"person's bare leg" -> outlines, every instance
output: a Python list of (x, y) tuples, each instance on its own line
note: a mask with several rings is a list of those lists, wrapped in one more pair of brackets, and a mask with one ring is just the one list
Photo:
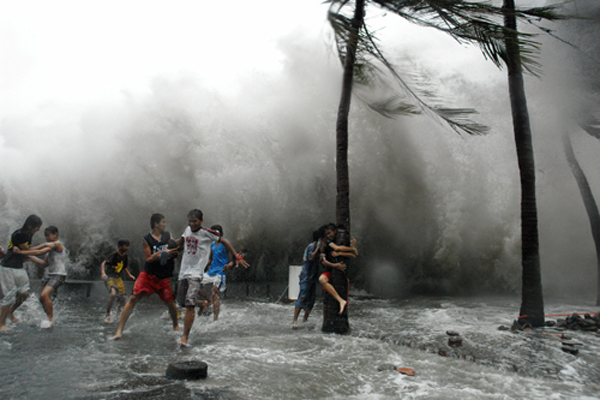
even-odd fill
[(174, 331), (179, 331), (181, 330), (178, 323), (178, 309), (175, 303), (176, 302), (171, 302), (167, 304), (168, 310), (173, 323), (173, 327)]
[(298, 324), (297, 320), (299, 316), (301, 308), (299, 307), (295, 307), (293, 319), (292, 325), (292, 329), (296, 329), (298, 328)]
[(14, 312), (19, 306), (23, 304), (23, 302), (27, 299), (29, 295), (29, 291), (23, 293), (18, 295), (15, 302), (11, 307), (9, 316), (11, 320), (11, 322), (16, 323), (18, 323), (20, 320), (14, 316)]
[(208, 309), (210, 307), (211, 303), (210, 297), (208, 295), (201, 287), (198, 292), (199, 295), (206, 299), (207, 300), (197, 300), (196, 305), (198, 308), (198, 316), (199, 316), (203, 315), (204, 311)]
[(219, 294), (218, 296), (219, 291), (218, 287), (213, 285), (212, 290), (212, 300), (214, 317), (214, 321), (217, 321), (219, 315), (220, 309), (220, 305)]
[(194, 306), (186, 306), (186, 311), (184, 319), (184, 328), (182, 337), (179, 343), (182, 346), (186, 347), (188, 344), (189, 333), (190, 333), (195, 317)]
[(126, 323), (134, 309), (136, 304), (141, 300), (141, 297), (135, 296), (137, 295), (132, 295), (124, 307), (117, 330), (112, 339), (117, 340), (122, 337), (124, 327)]
[(123, 295), (118, 298), (118, 304), (115, 318), (120, 320), (120, 316), (124, 307), (126, 303), (126, 297), (127, 296)]
[(10, 313), (11, 307), (13, 306), (9, 305), (6, 305), (8, 306), (2, 306), (0, 309), (0, 331), (5, 331), (13, 329), (11, 328), (6, 326), (6, 320)]
[(302, 322), (305, 323), (306, 323), (309, 316), (312, 310), (313, 309), (305, 309), (305, 310)]
[(329, 281), (326, 276), (322, 275), (319, 279), (319, 281), (322, 285), (325, 290), (337, 300), (340, 306), (339, 313), (340, 314), (342, 314), (347, 304), (347, 301), (341, 298), (335, 289), (329, 282)]
[(106, 315), (104, 321), (105, 323), (109, 324), (112, 322), (110, 317), (110, 313), (113, 305), (116, 298), (117, 294), (116, 290), (112, 287), (109, 294), (109, 297), (107, 303), (107, 308)]
[(49, 286), (45, 286), (42, 290), (41, 294), (39, 299), (45, 312), (48, 317), (48, 319), (51, 323), (53, 320), (53, 305), (52, 301), (50, 297), (54, 293), (54, 289)]

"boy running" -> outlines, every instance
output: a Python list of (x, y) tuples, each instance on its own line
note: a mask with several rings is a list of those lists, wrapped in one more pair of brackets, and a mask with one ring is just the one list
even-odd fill
[[(175, 305), (174, 298), (170, 283), (170, 278), (173, 274), (174, 266), (174, 259), (177, 255), (177, 248), (168, 248), (171, 237), (170, 233), (165, 231), (166, 227), (166, 218), (161, 214), (153, 214), (150, 221), (151, 231), (143, 239), (143, 248), (145, 259), (145, 264), (143, 270), (139, 275), (135, 283), (133, 295), (130, 297), (123, 310), (118, 328), (113, 337), (115, 341), (122, 337), (124, 327), (136, 304), (143, 298), (156, 293), (166, 305), (173, 323), (173, 327), (174, 331), (179, 331), (177, 306)], [(166, 257), (160, 257), (163, 252), (168, 256)]]
[(109, 256), (101, 265), (101, 277), (106, 282), (109, 293), (109, 297), (107, 303), (107, 310), (104, 322), (108, 324), (112, 322), (110, 315), (112, 306), (115, 300), (118, 300), (117, 317), (118, 318), (126, 301), (126, 293), (123, 278), (126, 275), (135, 282), (135, 277), (128, 271), (128, 255), (126, 254), (130, 246), (129, 240), (121, 238), (118, 242), (118, 247), (117, 251)]
[[(203, 219), (203, 212), (195, 208), (188, 213), (188, 225), (178, 242), (179, 247), (183, 246), (184, 253), (181, 263), (177, 295), (179, 305), (186, 308), (184, 323), (184, 329), (182, 337), (179, 343), (182, 346), (187, 346), (189, 336), (195, 317), (194, 309), (197, 303), (199, 292), (204, 273), (204, 269), (208, 262), (210, 254), (210, 246), (212, 242), (221, 243), (221, 236), (219, 232), (202, 227)], [(232, 254), (236, 254), (235, 250), (228, 241), (223, 240), (222, 243)], [(235, 265), (237, 266), (239, 262), (236, 257)]]
[[(228, 247), (224, 244), (227, 240), (223, 238), (223, 228), (219, 225), (213, 225), (210, 229), (219, 233), (221, 237), (220, 241), (212, 242), (210, 246), (210, 254), (209, 261), (205, 269), (207, 271), (203, 274), (202, 285), (212, 285), (211, 289), (210, 302), (198, 302), (202, 305), (199, 309), (198, 316), (208, 307), (212, 304), (213, 307), (214, 321), (218, 320), (220, 309), (220, 305), (219, 292), (224, 293), (226, 289), (226, 274), (234, 264), (234, 261), (229, 262), (229, 253), (228, 249), (233, 249), (233, 246)], [(237, 255), (235, 252), (231, 254), (244, 268), (248, 268), (248, 264), (241, 255)], [(208, 299), (209, 297), (202, 288), (199, 292)]]

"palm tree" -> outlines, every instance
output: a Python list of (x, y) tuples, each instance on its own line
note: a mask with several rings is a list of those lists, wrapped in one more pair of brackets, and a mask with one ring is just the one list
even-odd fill
[[(486, 131), (485, 127), (466, 118), (475, 111), (471, 109), (453, 109), (429, 106), (419, 94), (424, 94), (410, 88), (379, 48), (375, 38), (364, 22), (365, 8), (370, 3), (417, 24), (434, 28), (448, 34), (459, 42), (478, 44), (486, 57), (499, 66), (506, 62), (511, 72), (520, 74), (522, 88), (522, 67), (531, 68), (536, 66), (530, 56), (538, 46), (528, 36), (516, 32), (516, 18), (534, 17), (554, 20), (553, 7), (541, 7), (519, 10), (507, 7), (499, 8), (486, 3), (442, 0), (330, 0), (329, 20), (335, 33), (338, 54), (344, 67), (344, 78), (336, 128), (337, 157), (336, 161), (337, 177), (336, 221), (347, 228), (349, 238), (350, 220), (348, 159), (348, 119), (353, 83), (368, 84), (375, 82), (384, 74), (390, 75), (400, 90), (382, 101), (367, 103), (371, 108), (388, 117), (397, 115), (426, 114), (444, 122), (457, 133), (480, 134)], [(537, 236), (537, 220), (535, 200), (535, 179), (533, 167), (533, 152), (529, 151), (519, 153), (519, 164), (522, 168), (522, 186), (527, 185), (527, 201), (522, 208), (528, 212), (522, 215), (525, 228), (523, 239), (524, 244), (523, 263), (524, 291), (523, 299), (527, 298), (527, 307), (521, 307), (521, 316), (525, 309), (533, 315), (532, 324), (538, 325), (540, 305), (543, 324), (543, 303), (538, 301), (541, 297), (541, 280), (539, 272), (539, 246)], [(513, 30), (493, 21), (502, 17), (515, 19)], [(522, 97), (512, 102), (527, 114), (524, 93), (521, 89)], [(343, 275), (334, 286), (338, 291), (345, 290), (347, 280)], [(518, 151), (527, 145), (527, 137), (519, 137), (517, 144)], [(522, 126), (528, 119), (519, 114), (518, 123)], [(353, 7), (352, 19), (345, 15), (346, 9)], [(324, 315), (326, 320), (328, 305), (326, 301)], [(540, 280), (539, 290), (534, 282)], [(529, 133), (529, 146), (531, 146), (531, 137)], [(345, 326), (340, 330), (347, 330)]]
[[(595, 244), (597, 265), (598, 274), (597, 275), (597, 294), (596, 305), (600, 305), (600, 213), (588, 181), (582, 168), (577, 160), (568, 134), (566, 132), (563, 136), (563, 141), (566, 158), (577, 183), (590, 223), (593, 239)], [(594, 126), (594, 122), (580, 125), (587, 133), (595, 137), (600, 137), (600, 129)]]

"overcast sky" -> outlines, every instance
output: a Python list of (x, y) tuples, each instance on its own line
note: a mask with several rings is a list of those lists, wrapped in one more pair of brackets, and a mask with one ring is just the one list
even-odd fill
[(0, 8), (0, 115), (5, 116), (14, 113), (28, 113), (48, 101), (83, 103), (117, 99), (122, 91), (141, 92), (147, 89), (150, 78), (160, 75), (191, 73), (203, 77), (208, 84), (225, 91), (231, 90), (236, 77), (250, 69), (274, 71), (279, 68), (278, 40), (296, 31), (309, 29), (318, 33), (325, 25), (326, 8), (319, 0), (297, 1), (266, 0), (254, 1), (209, 1), (187, 0), (151, 1), (90, 1), (68, 0), (44, 1), (15, 1), (1, 0)]

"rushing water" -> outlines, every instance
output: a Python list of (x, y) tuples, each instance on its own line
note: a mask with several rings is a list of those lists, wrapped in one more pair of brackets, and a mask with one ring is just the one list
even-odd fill
[[(209, 316), (198, 317), (193, 329), (189, 348), (178, 348), (179, 335), (171, 330), (165, 306), (155, 297), (141, 302), (127, 325), (124, 337), (118, 341), (110, 340), (116, 326), (103, 324), (104, 298), (100, 285), (95, 285), (90, 297), (62, 295), (56, 301), (56, 327), (41, 330), (42, 310), (33, 295), (18, 312), (23, 321), (11, 332), (0, 335), (0, 399), (373, 399), (573, 399), (600, 399), (600, 362), (597, 357), (600, 350), (600, 337), (590, 332), (567, 332), (581, 346), (576, 356), (561, 351), (561, 344), (551, 331), (515, 334), (497, 329), (501, 325), (510, 325), (518, 309), (518, 298), (422, 298), (401, 300), (351, 299), (350, 315), (352, 333), (344, 336), (320, 333), (322, 314), (318, 303), (308, 323), (296, 332), (290, 329), (294, 305), (243, 298), (228, 298), (223, 301), (220, 320), (214, 323)], [(200, 381), (173, 381), (164, 377), (169, 362), (203, 360), (208, 364), (208, 378)], [(593, 303), (550, 301), (545, 310), (550, 313), (594, 310)], [(465, 340), (460, 348), (448, 348), (446, 330), (458, 331)], [(415, 377), (404, 376), (391, 369), (391, 365), (415, 369)]]

